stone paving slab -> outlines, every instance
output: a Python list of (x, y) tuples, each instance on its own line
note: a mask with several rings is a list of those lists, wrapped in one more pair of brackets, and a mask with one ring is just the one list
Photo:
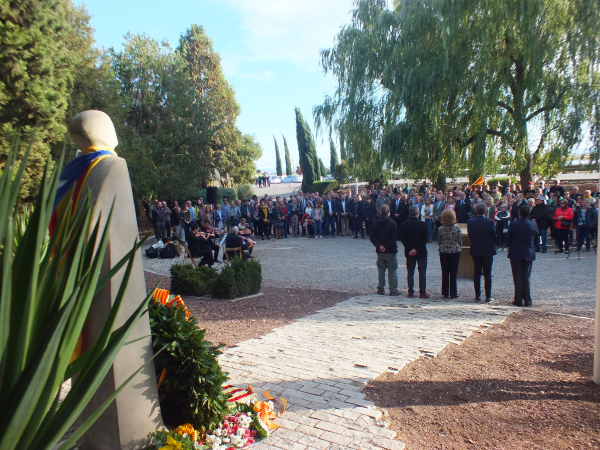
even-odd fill
[(267, 389), (274, 395), (286, 398), (289, 406), (283, 417), (276, 421), (282, 426), (264, 442), (252, 447), (258, 450), (267, 449), (333, 450), (338, 449), (403, 449), (405, 444), (395, 439), (395, 434), (381, 421), (382, 412), (360, 392), (366, 383), (386, 371), (397, 372), (405, 365), (421, 356), (434, 357), (449, 343), (459, 344), (476, 331), (481, 331), (494, 324), (502, 322), (515, 309), (501, 306), (413, 299), (374, 295), (367, 295), (352, 298), (336, 305), (277, 329), (261, 338), (245, 341), (225, 351), (218, 359), (224, 370), (229, 372), (232, 384), (244, 387), (251, 384), (259, 395)]

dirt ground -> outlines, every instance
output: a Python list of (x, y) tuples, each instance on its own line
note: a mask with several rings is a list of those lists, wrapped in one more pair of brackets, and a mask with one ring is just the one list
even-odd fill
[(390, 422), (390, 428), (398, 432), (397, 438), (407, 444), (407, 449), (575, 449), (600, 448), (600, 387), (592, 383), (594, 320), (531, 312), (511, 315), (503, 324), (494, 326), (481, 334), (474, 334), (460, 345), (450, 345), (434, 359), (421, 358), (411, 363), (397, 374), (384, 374), (369, 384), (365, 391), (369, 399), (385, 410), (385, 420)]
[[(214, 343), (223, 343), (230, 347), (240, 342), (265, 335), (275, 328), (288, 324), (293, 321), (334, 305), (358, 294), (325, 290), (303, 289), (279, 289), (263, 287), (260, 291), (263, 295), (243, 300), (234, 301), (209, 299), (181, 296), (191, 313), (199, 320), (201, 326), (207, 330), (206, 339)], [(161, 277), (145, 271), (147, 288), (152, 289)], [(166, 289), (170, 289), (170, 278), (165, 278), (160, 287)]]

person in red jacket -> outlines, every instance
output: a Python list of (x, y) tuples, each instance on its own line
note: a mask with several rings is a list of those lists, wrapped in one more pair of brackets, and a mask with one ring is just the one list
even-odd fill
[(571, 227), (574, 216), (573, 210), (568, 207), (568, 202), (565, 198), (560, 201), (560, 207), (556, 208), (553, 218), (555, 222), (555, 238), (558, 248), (556, 253), (563, 253), (563, 241), (565, 245), (565, 252), (569, 254), (569, 238), (568, 234)]

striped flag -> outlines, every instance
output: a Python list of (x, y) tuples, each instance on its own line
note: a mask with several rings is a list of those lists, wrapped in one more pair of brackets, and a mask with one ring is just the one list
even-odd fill
[(471, 189), (474, 186), (483, 186), (483, 185), (485, 181), (484, 176), (480, 176), (470, 187)]

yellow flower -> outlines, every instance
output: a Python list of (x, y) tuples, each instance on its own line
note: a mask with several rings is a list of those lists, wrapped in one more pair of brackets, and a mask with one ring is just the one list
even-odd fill
[(198, 439), (198, 433), (193, 427), (191, 424), (180, 425), (177, 429), (173, 430), (178, 434), (182, 436), (186, 433), (195, 443)]
[(158, 450), (181, 450), (182, 448), (182, 443), (177, 441), (170, 436), (167, 436), (167, 445)]

